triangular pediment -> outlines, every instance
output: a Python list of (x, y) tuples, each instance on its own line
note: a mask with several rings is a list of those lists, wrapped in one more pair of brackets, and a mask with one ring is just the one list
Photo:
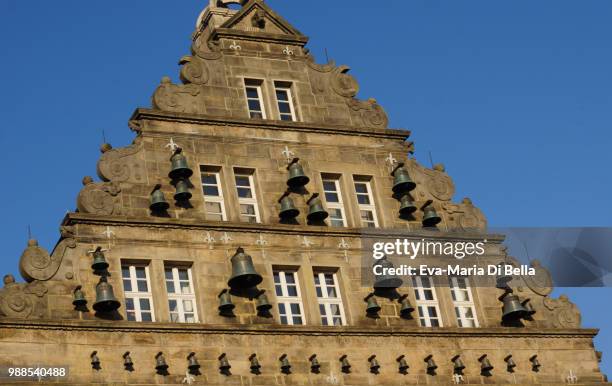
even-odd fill
[(298, 30), (264, 3), (262, 0), (252, 0), (247, 3), (233, 16), (220, 26), (219, 28), (236, 31), (242, 31), (250, 33), (261, 33), (275, 35), (283, 35), (305, 39), (306, 37)]

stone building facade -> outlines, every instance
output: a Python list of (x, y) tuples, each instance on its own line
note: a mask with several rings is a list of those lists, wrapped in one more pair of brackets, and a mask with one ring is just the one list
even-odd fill
[[(97, 167), (98, 181), (85, 176), (75, 212), (67, 214), (60, 227), (61, 238), (50, 253), (31, 239), (20, 260), (23, 284), (6, 275), (0, 294), (0, 367), (68, 366), (68, 377), (54, 381), (67, 384), (151, 385), (168, 384), (246, 385), (480, 384), (605, 383), (592, 342), (597, 330), (580, 328), (580, 311), (565, 297), (551, 298), (551, 277), (542, 269), (536, 277), (517, 277), (511, 282), (514, 293), (529, 302), (535, 313), (514, 325), (502, 324), (502, 288), (442, 285), (432, 289), (423, 281), (408, 283), (390, 295), (362, 284), (362, 248), (364, 229), (375, 228), (380, 239), (408, 238), (465, 241), (481, 240), (487, 220), (468, 198), (453, 203), (454, 185), (441, 164), (427, 169), (411, 157), (413, 146), (408, 131), (388, 128), (387, 114), (375, 99), (357, 100), (359, 86), (346, 65), (318, 64), (305, 47), (308, 39), (262, 1), (212, 1), (198, 18), (190, 54), (180, 59), (180, 85), (164, 77), (152, 96), (152, 109), (136, 109), (128, 123), (136, 138), (131, 145), (116, 149), (105, 143)], [(230, 288), (228, 281), (235, 273), (238, 247), (252, 257), (253, 267), (263, 280), (254, 288)], [(394, 172), (401, 164), (416, 184), (409, 197), (415, 209), (411, 215), (398, 215), (402, 198), (393, 194)], [(505, 254), (502, 235), (487, 235), (485, 262), (513, 261)], [(290, 165), (299, 164), (310, 181), (303, 187), (287, 186)], [(317, 192), (329, 218), (310, 221), (306, 218), (317, 202)], [(300, 214), (282, 218), (279, 199), (289, 197)], [(435, 228), (422, 227), (427, 208), (433, 208), (441, 221)], [(188, 166), (176, 172), (173, 161), (184, 156)], [(374, 315), (365, 313), (373, 298), (379, 304)], [(403, 298), (418, 309), (406, 315)], [(464, 291), (466, 304), (458, 305), (457, 291)], [(457, 372), (457, 354), (465, 367)], [(267, 310), (262, 290), (272, 308)]]

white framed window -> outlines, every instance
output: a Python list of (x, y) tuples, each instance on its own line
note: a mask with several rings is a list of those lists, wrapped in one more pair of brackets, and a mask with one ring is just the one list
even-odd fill
[(449, 279), (449, 284), (458, 326), (467, 328), (474, 327), (479, 327), (470, 285), (467, 277), (459, 277), (451, 276)]
[(346, 319), (337, 278), (336, 273), (321, 271), (314, 271), (314, 280), (316, 292), (318, 300), (320, 316), (322, 325), (327, 326), (335, 326), (346, 325)]
[(375, 228), (379, 226), (376, 211), (373, 195), (372, 193), (371, 178), (364, 176), (353, 176), (356, 195), (360, 211), (361, 225), (364, 227)]
[(343, 202), (339, 176), (328, 174), (322, 174), (323, 189), (325, 197), (326, 205), (328, 211), (330, 215), (330, 224), (334, 227), (346, 227), (345, 211)]
[(293, 99), (291, 83), (287, 82), (274, 82), (277, 102), (279, 112), (279, 116), (280, 120), (289, 121), (297, 121), (294, 103)]
[(277, 270), (275, 269), (273, 273), (280, 321), (281, 324), (290, 325), (300, 325), (305, 324), (305, 321), (297, 271), (293, 270)]
[(263, 94), (262, 89), (263, 81), (259, 80), (251, 79), (245, 79), (245, 90), (247, 101), (247, 106), (249, 113), (250, 118), (266, 119), (266, 113), (263, 100)]
[(206, 217), (208, 220), (219, 221), (227, 221), (223, 192), (221, 185), (221, 167), (201, 165), (200, 167), (203, 193)]
[(261, 222), (255, 189), (254, 178), (254, 170), (250, 169), (234, 168), (234, 173), (240, 211), (240, 219), (242, 222), (255, 223)]
[(421, 276), (413, 276), (412, 279), (420, 325), (424, 327), (441, 327), (442, 323), (439, 306), (433, 281), (431, 277)]
[(151, 290), (149, 270), (148, 264), (132, 264), (124, 263), (122, 266), (122, 279), (125, 298), (125, 306), (127, 319), (130, 321), (147, 322), (151, 322), (155, 321), (153, 302)]
[(168, 298), (170, 322), (191, 323), (198, 323), (198, 318), (194, 287), (193, 284), (192, 271), (190, 267), (165, 265), (165, 279)]

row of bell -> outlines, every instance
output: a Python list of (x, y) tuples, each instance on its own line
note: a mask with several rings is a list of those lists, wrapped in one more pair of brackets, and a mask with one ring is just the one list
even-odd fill
[(503, 295), (502, 304), (503, 302), (502, 313), (502, 321), (505, 322), (517, 321), (523, 318), (527, 318), (537, 313), (531, 304), (530, 299), (526, 299), (522, 301), (519, 297), (511, 292), (507, 292)]
[[(307, 202), (309, 208), (307, 216), (308, 221), (317, 222), (325, 220), (330, 215), (325, 209), (318, 193), (315, 193)], [(300, 212), (295, 205), (291, 197), (286, 193), (280, 200), (280, 208), (279, 217), (284, 220), (288, 220), (295, 219), (300, 213)]]
[[(366, 298), (366, 314), (369, 316), (376, 316), (380, 312), (381, 308), (373, 294), (369, 294)], [(403, 318), (408, 318), (415, 309), (411, 304), (407, 296), (408, 295), (403, 295), (398, 300), (400, 304), (400, 316)]]
[[(231, 315), (235, 306), (232, 302), (230, 292), (227, 290), (223, 290), (219, 296), (219, 304), (218, 309), (221, 315), (226, 316)], [(256, 308), (259, 314), (267, 314), (273, 308), (269, 301), (267, 296), (262, 289), (259, 294), (255, 299), (256, 303)]]
[[(151, 194), (149, 207), (151, 211), (157, 213), (166, 211), (170, 206), (165, 197), (160, 185), (157, 185), (154, 189)], [(173, 197), (175, 201), (180, 202), (187, 201), (191, 199), (192, 195), (189, 184), (187, 180), (183, 178), (176, 180), (174, 184), (176, 191)]]

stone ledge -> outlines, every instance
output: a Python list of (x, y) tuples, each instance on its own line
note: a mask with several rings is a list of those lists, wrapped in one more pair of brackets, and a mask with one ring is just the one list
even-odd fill
[(319, 226), (272, 224), (259, 224), (228, 222), (208, 221), (189, 219), (166, 218), (149, 216), (145, 217), (136, 217), (88, 214), (74, 212), (66, 214), (62, 222), (63, 226), (79, 224), (119, 226), (151, 227), (206, 230), (234, 232), (267, 233), (290, 235), (326, 236), (335, 237), (363, 237), (367, 236), (385, 238), (401, 237), (432, 238), (443, 240), (470, 240), (486, 238), (489, 242), (500, 243), (505, 239), (505, 235), (493, 234), (486, 234), (475, 232), (450, 232), (421, 230), (417, 231), (411, 231), (407, 229), (393, 228), (384, 229), (379, 227), (373, 233), (366, 233), (363, 228), (336, 228)]
[(482, 328), (468, 329), (452, 327), (445, 328), (397, 327), (385, 327), (367, 328), (351, 326), (337, 327), (307, 326), (257, 325), (236, 325), (186, 324), (178, 325), (174, 323), (144, 323), (123, 321), (83, 320), (27, 320), (1, 319), (0, 324), (0, 329), (22, 329), (109, 332), (176, 333), (203, 334), (232, 334), (255, 335), (301, 335), (324, 336), (329, 335), (352, 336), (409, 336), (434, 338), (439, 337), (469, 338), (478, 337), (535, 338), (594, 338), (600, 330), (587, 328), (567, 329), (537, 328), (539, 329), (501, 327), (497, 328)]
[[(168, 112), (160, 110), (137, 108), (129, 120), (151, 120), (190, 123), (202, 125), (233, 126), (239, 126), (264, 129), (286, 131), (294, 131), (315, 133), (334, 134), (339, 134), (353, 136), (364, 136), (404, 141), (411, 136), (410, 130), (396, 129), (361, 128), (316, 123), (300, 122), (293, 122), (270, 120), (259, 120), (224, 117), (219, 117), (173, 112)], [(146, 127), (141, 130), (147, 132)]]

